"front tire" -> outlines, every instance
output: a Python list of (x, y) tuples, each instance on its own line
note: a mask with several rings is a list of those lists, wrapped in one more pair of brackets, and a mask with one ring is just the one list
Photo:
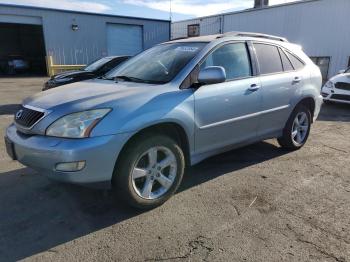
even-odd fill
[(115, 169), (112, 182), (115, 189), (119, 196), (123, 198), (129, 205), (141, 209), (152, 209), (162, 204), (170, 198), (177, 190), (182, 180), (185, 167), (185, 160), (184, 155), (179, 145), (172, 139), (163, 135), (144, 134), (132, 141), (122, 153), (121, 157)]
[(290, 116), (283, 131), (283, 136), (277, 139), (281, 147), (291, 150), (295, 150), (299, 149), (304, 146), (308, 138), (310, 132), (311, 126), (311, 113), (309, 109), (303, 105), (298, 105), (294, 110)]

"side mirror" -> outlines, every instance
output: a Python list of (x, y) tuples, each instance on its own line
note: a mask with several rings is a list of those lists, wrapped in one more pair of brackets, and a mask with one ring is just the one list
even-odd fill
[(346, 70), (341, 70), (337, 73), (340, 74), (344, 74)]
[(210, 66), (200, 70), (200, 71), (198, 75), (198, 80), (199, 84), (214, 84), (221, 83), (226, 81), (226, 73), (224, 68), (220, 66)]

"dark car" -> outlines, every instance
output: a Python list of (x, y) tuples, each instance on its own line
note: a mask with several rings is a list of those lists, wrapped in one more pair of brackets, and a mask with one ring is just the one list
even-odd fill
[(129, 56), (108, 56), (110, 57), (105, 57), (95, 61), (83, 68), (79, 70), (75, 71), (67, 71), (53, 76), (44, 84), (43, 91), (59, 86), (75, 82), (83, 81), (84, 80), (96, 78), (102, 76), (112, 69), (116, 67), (131, 57)]
[(24, 56), (16, 55), (9, 55), (9, 56), (2, 58), (0, 58), (0, 71), (3, 73), (11, 75), (19, 73), (23, 73), (28, 71), (30, 67), (28, 60), (23, 57)]

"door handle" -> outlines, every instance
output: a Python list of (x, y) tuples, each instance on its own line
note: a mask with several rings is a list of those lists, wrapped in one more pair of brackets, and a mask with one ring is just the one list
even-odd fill
[(252, 92), (259, 90), (260, 86), (257, 84), (253, 84), (247, 89)]
[(292, 82), (292, 84), (296, 84), (301, 82), (301, 78), (299, 77), (295, 77)]

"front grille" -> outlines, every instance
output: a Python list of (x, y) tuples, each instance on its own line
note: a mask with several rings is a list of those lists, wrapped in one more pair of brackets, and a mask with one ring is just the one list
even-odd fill
[(331, 97), (331, 99), (335, 99), (340, 100), (350, 101), (350, 95), (349, 95), (333, 94)]
[(335, 88), (345, 90), (349, 90), (350, 92), (350, 83), (341, 82), (337, 82), (336, 84), (335, 82)]
[(23, 127), (30, 128), (44, 116), (44, 112), (42, 112), (31, 109), (21, 106), (21, 108), (16, 112), (15, 117), (15, 122), (21, 126)]

